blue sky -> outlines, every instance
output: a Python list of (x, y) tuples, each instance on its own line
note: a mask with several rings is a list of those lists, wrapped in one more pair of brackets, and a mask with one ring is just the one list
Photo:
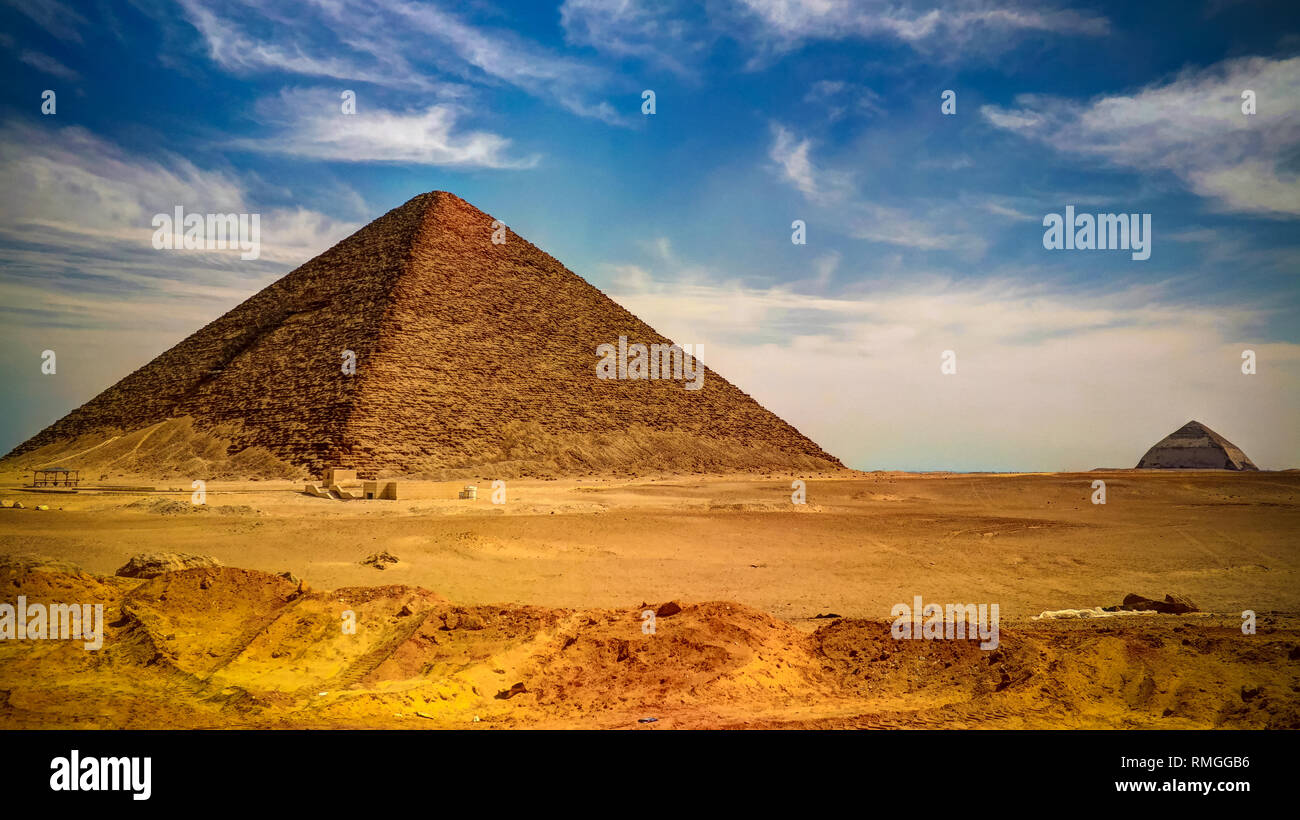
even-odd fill
[[(676, 341), (704, 345), (703, 360), (854, 468), (1045, 470), (1132, 465), (1155, 440), (1194, 417), (1236, 442), (1262, 467), (1300, 466), (1300, 286), (1300, 27), (1292, 3), (1222, 2), (1057, 4), (722, 0), (701, 3), (571, 0), (561, 3), (255, 2), (36, 2), (0, 1), (0, 40), (7, 78), (0, 101), (0, 379), (0, 451), (8, 449), (349, 232), (423, 190), (448, 189), (498, 217)], [(225, 252), (158, 253), (149, 245), (151, 216), (174, 209), (262, 213), (262, 258), (251, 262)], [(1135, 262), (1126, 252), (1044, 250), (1042, 218), (1069, 205), (1081, 211), (1152, 214), (1152, 258)], [(40, 374), (41, 350), (59, 353), (57, 375)], [(807, 222), (808, 244), (791, 244), (791, 220)], [(1258, 373), (1241, 374), (1241, 350), (1256, 350)], [(941, 351), (957, 352), (958, 373), (940, 374)], [(1241, 113), (1241, 90), (1257, 92), (1257, 114)], [(956, 91), (956, 115), (940, 113), (943, 90)], [(357, 114), (343, 117), (342, 90), (355, 91)], [(655, 90), (657, 113), (642, 115), (642, 90)], [(45, 89), (56, 91), (56, 113), (40, 113)]]

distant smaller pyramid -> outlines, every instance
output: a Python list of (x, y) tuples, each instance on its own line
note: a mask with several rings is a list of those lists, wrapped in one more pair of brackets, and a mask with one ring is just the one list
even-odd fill
[(1257, 471), (1257, 467), (1239, 448), (1198, 421), (1189, 422), (1159, 442), (1146, 453), (1137, 465), (1137, 469), (1222, 469), (1244, 471)]

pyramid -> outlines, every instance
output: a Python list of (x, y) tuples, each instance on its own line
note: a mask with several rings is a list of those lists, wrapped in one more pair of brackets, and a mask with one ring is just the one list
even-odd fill
[(1237, 447), (1198, 421), (1190, 421), (1156, 444), (1145, 454), (1137, 465), (1138, 469), (1204, 469), (1259, 470), (1248, 457)]
[[(503, 244), (493, 244), (493, 218), (448, 192), (418, 195), (281, 278), (25, 442), (7, 456), (53, 452), (52, 445), (98, 434), (126, 434), (171, 419), (188, 418), (197, 430), (229, 430), (229, 453), (260, 446), (292, 465), (317, 473), (327, 466), (353, 467), (368, 473), (409, 474), (505, 462), (548, 464), (551, 472), (732, 471), (778, 468), (839, 469), (841, 462), (707, 367), (700, 390), (686, 390), (683, 381), (597, 379), (597, 346), (608, 343), (672, 344), (664, 337), (544, 252), (507, 229)], [(343, 373), (344, 350), (355, 353), (355, 375)]]

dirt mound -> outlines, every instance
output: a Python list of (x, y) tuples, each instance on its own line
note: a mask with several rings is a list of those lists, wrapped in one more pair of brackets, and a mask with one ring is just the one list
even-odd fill
[(85, 481), (116, 476), (143, 476), (190, 481), (197, 479), (299, 479), (305, 473), (258, 446), (242, 446), (236, 442), (242, 427), (236, 423), (219, 424), (202, 430), (195, 427), (193, 418), (186, 417), (168, 419), (140, 429), (107, 428), (81, 434), (71, 439), (58, 439), (0, 461), (0, 471), (29, 472), (33, 469), (54, 466), (80, 470)]
[(206, 511), (205, 506), (164, 498), (144, 498), (125, 505), (126, 509), (137, 510), (160, 515), (178, 515), (202, 512)]
[(38, 571), (52, 573), (78, 574), (82, 572), (81, 568), (72, 562), (47, 556), (35, 554), (14, 554), (12, 555), (0, 555), (0, 577), (11, 576), (19, 576)]
[[(60, 569), (36, 556), (0, 561), (0, 588), (31, 597), (105, 603), (107, 628), (103, 650), (91, 653), (68, 641), (0, 642), (0, 727), (279, 727), (412, 726), (464, 726), (476, 722), (501, 726), (631, 727), (652, 716), (656, 726), (887, 727), (1217, 727), (1300, 728), (1299, 628), (1264, 615), (1258, 635), (1244, 639), (1233, 619), (1197, 622), (1144, 618), (1004, 624), (997, 648), (983, 651), (976, 640), (895, 640), (888, 622), (836, 619), (810, 634), (753, 609), (730, 602), (648, 604), (624, 610), (569, 610), (507, 605), (458, 606), (423, 588), (395, 585), (307, 593), (287, 578), (257, 571), (219, 567), (181, 570), (141, 582)], [(650, 622), (646, 609), (665, 613)]]
[(19, 595), (26, 597), (28, 602), (93, 604), (116, 601), (132, 583), (90, 574), (70, 562), (39, 555), (21, 554), (0, 557), (0, 602), (14, 603)]

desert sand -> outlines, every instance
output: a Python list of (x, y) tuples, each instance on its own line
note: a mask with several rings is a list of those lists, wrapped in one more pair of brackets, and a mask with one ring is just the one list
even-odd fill
[[(6, 599), (104, 602), (110, 627), (100, 653), (66, 641), (0, 641), (0, 726), (7, 727), (814, 727), (1300, 727), (1300, 472), (1114, 471), (1069, 474), (967, 474), (835, 473), (509, 480), (506, 504), (494, 505), (484, 480), (476, 501), (448, 499), (446, 483), (404, 482), (402, 501), (334, 501), (306, 497), (290, 482), (208, 482), (205, 506), (192, 506), (188, 485), (173, 492), (23, 493), (17, 474), (0, 475), (0, 499), (22, 501), (29, 509), (0, 509), (0, 556), (46, 555), (37, 563), (8, 561), (0, 575)], [(890, 637), (890, 608), (920, 594), (926, 601), (1000, 604), (1001, 645), (985, 652), (973, 641), (897, 641)], [(1043, 611), (1115, 605), (1131, 591), (1157, 599), (1171, 592), (1193, 599), (1201, 613), (1035, 621)], [(112, 577), (132, 555), (154, 551), (199, 553), (225, 564), (142, 580)], [(641, 613), (670, 602), (683, 607), (644, 634)], [(380, 571), (361, 561), (385, 549), (400, 560)], [(791, 504), (791, 480), (807, 481), (807, 505)], [(1090, 504), (1092, 481), (1106, 481), (1107, 504)], [(1242, 610), (1257, 612), (1258, 634), (1242, 634)], [(342, 634), (340, 612), (357, 613), (356, 635)]]

